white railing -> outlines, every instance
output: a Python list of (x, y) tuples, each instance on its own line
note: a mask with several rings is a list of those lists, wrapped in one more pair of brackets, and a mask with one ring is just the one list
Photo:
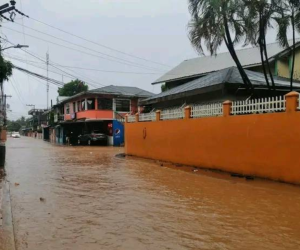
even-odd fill
[(155, 112), (152, 112), (148, 113), (143, 113), (139, 115), (139, 121), (143, 122), (148, 121), (155, 121), (156, 119), (156, 114)]
[(128, 121), (129, 123), (133, 123), (136, 122), (136, 116), (134, 115), (129, 115), (128, 117)]
[(182, 119), (184, 116), (184, 109), (180, 107), (181, 108), (175, 108), (163, 110), (161, 112), (161, 120), (167, 120), (178, 119)]
[(195, 105), (191, 106), (191, 117), (193, 118), (210, 117), (215, 116), (219, 116), (223, 115), (223, 103), (213, 103), (209, 104)]
[(278, 97), (265, 98), (242, 101), (236, 101), (232, 103), (232, 107), (231, 114), (236, 115), (241, 114), (262, 113), (269, 113), (276, 112), (285, 111), (286, 107), (286, 102), (285, 97), (280, 96)]

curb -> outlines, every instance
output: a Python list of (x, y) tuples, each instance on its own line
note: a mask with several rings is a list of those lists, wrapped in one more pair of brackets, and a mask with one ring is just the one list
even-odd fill
[(2, 214), (2, 224), (0, 224), (0, 242), (1, 242), (0, 246), (0, 250), (16, 250), (14, 234), (14, 233), (11, 204), (10, 195), (10, 187), (8, 182), (4, 179), (3, 183), (3, 188), (1, 196), (2, 196), (2, 208), (1, 206)]

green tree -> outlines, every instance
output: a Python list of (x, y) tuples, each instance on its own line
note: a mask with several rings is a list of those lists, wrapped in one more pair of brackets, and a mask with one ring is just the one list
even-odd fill
[(11, 132), (15, 131), (19, 131), (22, 127), (28, 127), (29, 125), (29, 119), (31, 118), (26, 119), (26, 118), (22, 116), (22, 117), (14, 121), (8, 120), (7, 123), (7, 130)]
[[(12, 70), (13, 66), (12, 63), (4, 59), (2, 55), (0, 53), (0, 86), (2, 94), (3, 94), (3, 85), (4, 81), (7, 81), (12, 74)], [(0, 45), (0, 49), (1, 51), (1, 47)]]
[(72, 81), (66, 84), (61, 88), (58, 89), (59, 96), (72, 96), (77, 94), (88, 90), (88, 85), (87, 85), (83, 82), (77, 79), (76, 80), (72, 80)]
[(280, 44), (284, 47), (288, 47), (290, 46), (288, 40), (288, 31), (291, 26), (292, 32), (292, 37), (293, 41), (291, 53), (292, 55), (292, 62), (290, 76), (290, 89), (292, 92), (293, 88), (294, 72), (295, 65), (296, 45), (296, 32), (300, 32), (300, 1), (298, 0), (285, 0), (278, 4), (278, 12), (279, 16), (273, 19), (277, 22), (278, 28), (277, 38)]
[(166, 84), (162, 84), (161, 87), (161, 91), (164, 92), (168, 90), (169, 90), (169, 89)]
[(244, 0), (189, 0), (189, 7), (192, 19), (189, 24), (189, 36), (192, 44), (200, 53), (204, 54), (203, 43), (209, 51), (211, 55), (217, 55), (217, 50), (224, 41), (239, 71), (245, 85), (248, 90), (253, 88), (252, 84), (244, 70), (236, 53), (235, 49), (235, 45), (240, 42), (243, 37), (247, 40), (245, 28), (241, 15), (243, 14), (244, 4)]
[(266, 35), (269, 28), (272, 28), (272, 22), (276, 16), (278, 10), (279, 4), (282, 0), (244, 0), (244, 7), (242, 16), (243, 22), (245, 26), (245, 31), (247, 34), (247, 41), (256, 46), (258, 45), (260, 49), (261, 60), (263, 71), (268, 89), (276, 89), (273, 75), (269, 61), (266, 39)]

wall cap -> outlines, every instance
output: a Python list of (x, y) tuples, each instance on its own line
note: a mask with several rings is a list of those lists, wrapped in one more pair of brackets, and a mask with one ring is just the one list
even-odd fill
[(298, 97), (299, 95), (299, 93), (295, 91), (291, 91), (293, 92), (289, 92), (289, 93), (284, 96), (286, 97)]
[(183, 109), (191, 109), (191, 106), (187, 106)]
[(160, 113), (161, 111), (162, 110), (157, 110), (156, 113)]
[(231, 105), (232, 103), (232, 101), (228, 100), (224, 102), (223, 101), (223, 105)]

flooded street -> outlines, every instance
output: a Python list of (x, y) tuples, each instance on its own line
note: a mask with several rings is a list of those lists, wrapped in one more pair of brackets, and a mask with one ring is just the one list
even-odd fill
[(214, 173), (186, 171), (162, 166), (155, 162), (131, 158), (124, 159), (115, 157), (116, 154), (123, 153), (123, 148), (97, 147), (73, 147), (55, 146), (40, 140), (24, 137), (20, 139), (9, 139), (7, 143), (7, 168), (10, 190), (16, 246), (18, 250), (29, 250), (54, 249), (58, 250), (151, 249), (215, 249), (300, 249), (300, 187), (261, 180), (248, 181)]

